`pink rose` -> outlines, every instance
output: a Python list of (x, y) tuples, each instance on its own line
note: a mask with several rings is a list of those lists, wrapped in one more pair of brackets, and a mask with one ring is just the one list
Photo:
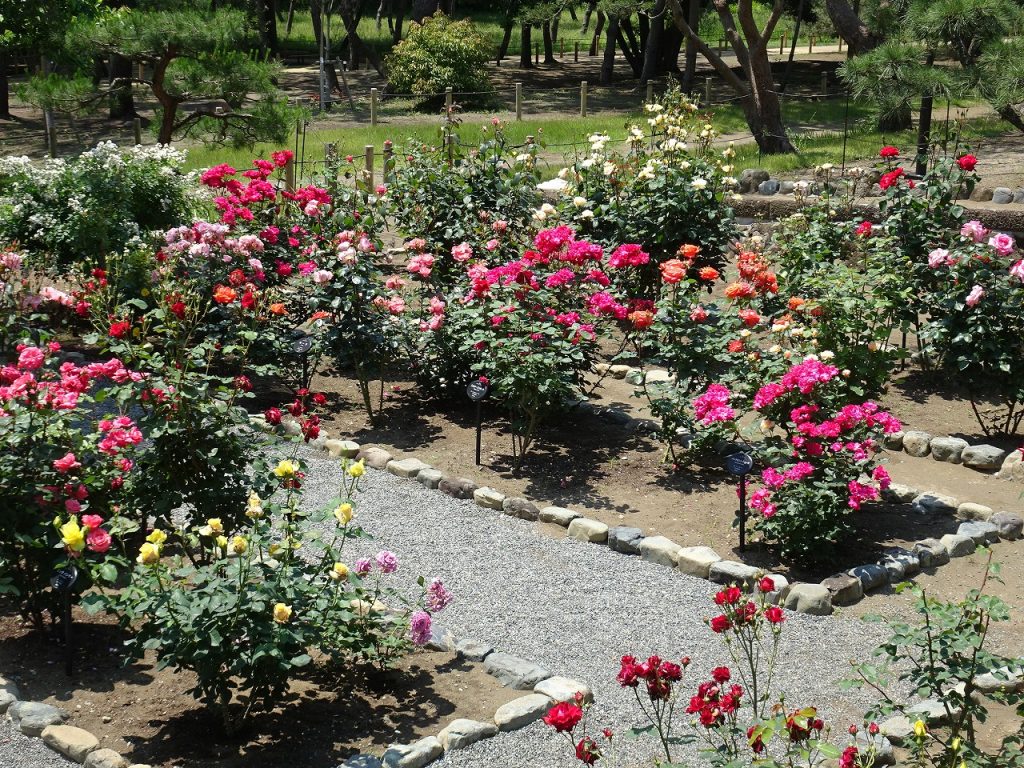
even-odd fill
[(469, 260), (473, 254), (473, 249), (468, 243), (464, 242), (452, 247), (451, 252), (454, 260), (461, 263)]
[(937, 269), (943, 265), (948, 264), (950, 255), (948, 250), (940, 248), (938, 248), (931, 251), (928, 256), (928, 266), (933, 269)]
[(65, 508), (69, 513), (76, 514), (81, 511), (81, 505), (78, 500), (72, 499), (67, 499), (65, 502)]
[(965, 223), (960, 230), (961, 236), (968, 237), (974, 241), (979, 243), (983, 241), (988, 232), (981, 222), (976, 220), (972, 220)]
[(112, 540), (111, 535), (105, 530), (101, 528), (90, 530), (86, 537), (86, 542), (89, 549), (94, 552), (102, 554), (107, 552), (111, 546)]
[(53, 464), (54, 469), (62, 473), (66, 473), (70, 471), (81, 467), (81, 463), (78, 462), (74, 454), (69, 452), (61, 458), (54, 461)]
[(1000, 256), (1007, 256), (1011, 254), (1015, 247), (1015, 242), (1013, 237), (1005, 233), (999, 233), (989, 238), (988, 243)]
[(984, 289), (979, 285), (974, 285), (965, 302), (968, 307), (973, 307), (977, 305), (985, 295)]
[(20, 352), (18, 360), (18, 368), (28, 371), (35, 370), (42, 366), (45, 358), (44, 352), (37, 347), (29, 346), (23, 348)]
[(81, 516), (81, 525), (89, 529), (95, 530), (100, 528), (104, 522), (102, 516), (91, 514)]
[(1024, 258), (1012, 266), (1009, 270), (1009, 274), (1024, 283)]
[(489, 251), (494, 251), (498, 246), (500, 242), (496, 239), (491, 238), (485, 245), (485, 248)]

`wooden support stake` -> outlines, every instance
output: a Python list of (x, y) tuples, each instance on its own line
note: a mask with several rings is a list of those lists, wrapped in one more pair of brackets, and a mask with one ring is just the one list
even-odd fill
[(142, 145), (142, 126), (140, 118), (137, 117), (132, 120), (133, 125), (133, 129), (134, 139), (136, 145)]
[(654, 101), (654, 84), (652, 80), (648, 80), (646, 84), (646, 89), (645, 104), (652, 104)]
[(445, 102), (446, 110), (449, 111), (452, 109), (453, 103), (453, 87), (446, 87), (445, 92)]
[(372, 127), (376, 127), (378, 116), (378, 88), (370, 88), (370, 121)]
[(522, 121), (522, 107), (523, 87), (521, 82), (515, 82), (515, 112), (517, 121)]
[(581, 117), (587, 117), (588, 84), (587, 81), (583, 80), (580, 85), (580, 113)]
[(574, 45), (574, 62), (577, 63), (579, 62), (579, 42), (575, 40)]

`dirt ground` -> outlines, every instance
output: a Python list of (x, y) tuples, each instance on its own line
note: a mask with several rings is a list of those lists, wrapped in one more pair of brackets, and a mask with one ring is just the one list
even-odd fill
[(193, 673), (156, 669), (151, 656), (125, 667), (121, 654), (122, 632), (109, 620), (76, 612), (74, 634), (77, 656), (74, 677), (65, 676), (63, 647), (46, 634), (31, 631), (11, 615), (0, 616), (0, 669), (13, 676), (27, 698), (56, 705), (72, 713), (70, 723), (96, 734), (102, 747), (114, 749), (135, 762), (170, 768), (275, 768), (281, 765), (333, 765), (360, 751), (382, 752), (390, 743), (406, 743), (434, 734), (455, 718), (490, 720), (496, 708), (522, 694), (502, 686), (478, 664), (457, 659), (453, 653), (415, 652), (386, 673), (346, 665), (344, 677), (321, 663), (293, 683), (287, 701), (272, 712), (257, 713), (235, 737), (225, 737), (219, 717), (204, 709), (187, 691), (196, 683)]

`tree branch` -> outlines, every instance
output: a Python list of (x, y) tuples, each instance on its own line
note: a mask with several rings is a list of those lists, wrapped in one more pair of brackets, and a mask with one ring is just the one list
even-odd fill
[(719, 55), (710, 48), (694, 31), (687, 23), (685, 19), (685, 14), (678, 0), (667, 0), (667, 5), (671, 9), (674, 22), (676, 26), (704, 57), (713, 68), (731, 88), (741, 95), (748, 96), (749, 90), (745, 82), (738, 77)]
[(766, 24), (763, 32), (761, 36), (761, 40), (766, 46), (771, 38), (773, 32), (784, 13), (785, 7), (782, 0), (776, 0), (773, 6), (771, 14)]

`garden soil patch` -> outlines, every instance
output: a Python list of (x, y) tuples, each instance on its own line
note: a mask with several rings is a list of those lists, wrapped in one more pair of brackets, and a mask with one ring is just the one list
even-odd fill
[(170, 768), (265, 768), (291, 764), (303, 768), (329, 768), (358, 752), (382, 753), (392, 742), (406, 743), (436, 733), (457, 717), (489, 721), (497, 707), (524, 694), (503, 687), (478, 664), (467, 662), (450, 653), (417, 651), (402, 660), (395, 669), (382, 673), (346, 664), (339, 673), (321, 664), (293, 682), (289, 698), (271, 712), (257, 713), (235, 737), (225, 737), (221, 721), (187, 693), (195, 681), (194, 674), (155, 669), (152, 656), (125, 667), (121, 653), (122, 633), (109, 617), (90, 617), (75, 610), (76, 671), (72, 678), (64, 674), (64, 647), (45, 634), (31, 631), (11, 615), (0, 616), (0, 672), (16, 680), (25, 698), (50, 703), (72, 713), (69, 723), (95, 733), (102, 747), (114, 749), (135, 762)]

